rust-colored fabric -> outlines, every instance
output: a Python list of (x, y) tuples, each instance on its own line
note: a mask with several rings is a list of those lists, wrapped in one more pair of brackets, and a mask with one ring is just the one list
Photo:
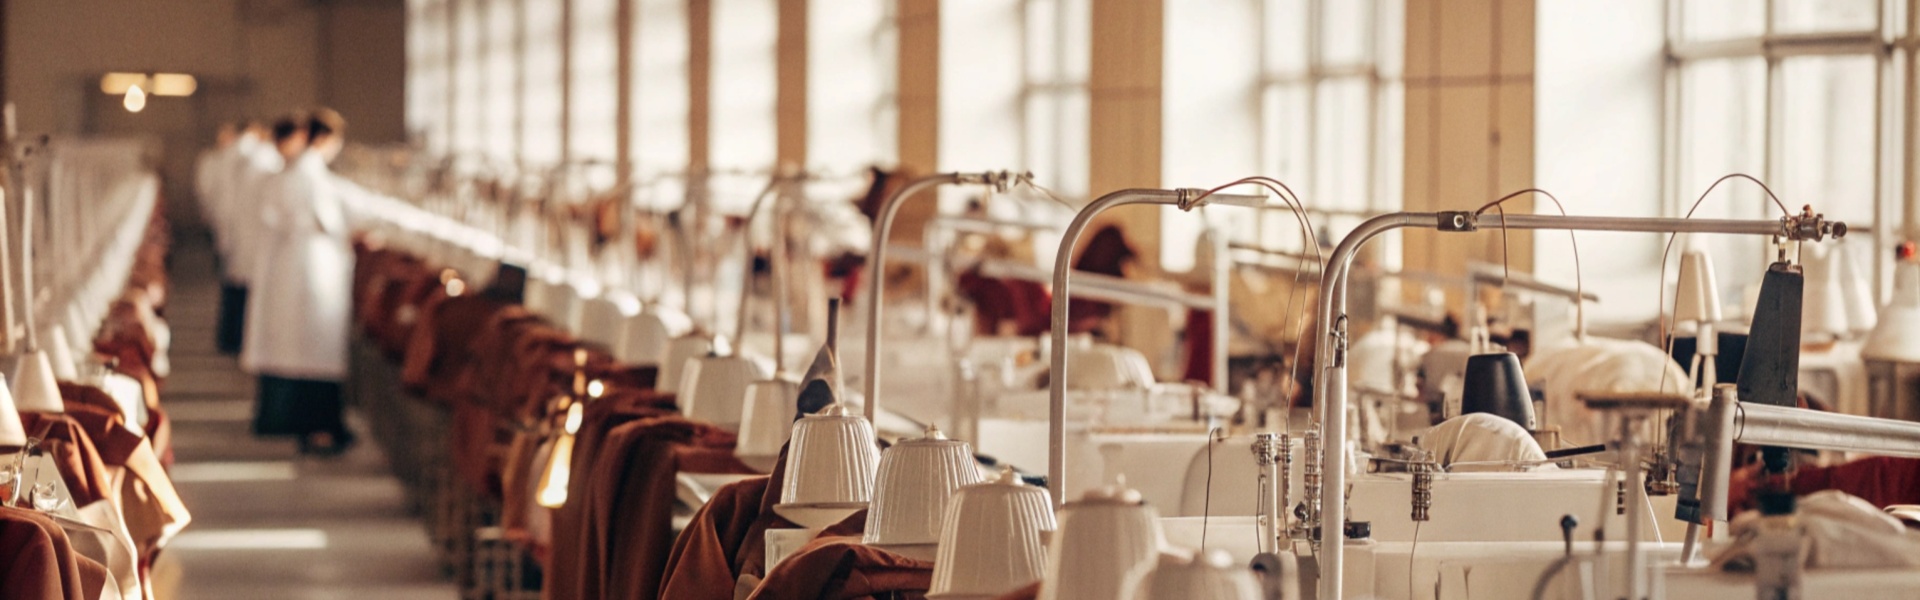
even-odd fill
[(867, 512), (862, 510), (826, 530), (770, 571), (750, 596), (750, 600), (807, 600), (912, 599), (923, 598), (931, 584), (933, 563), (905, 557), (860, 544)]
[[(1828, 467), (1801, 467), (1794, 473), (1790, 486), (1795, 496), (1803, 496), (1822, 490), (1835, 489), (1859, 497), (1880, 508), (1896, 504), (1920, 504), (1920, 459), (1889, 457), (1866, 457), (1853, 461)], [(1735, 474), (1730, 488), (1729, 506), (1737, 508), (1748, 507), (1755, 483), (1752, 469), (1743, 469)]]
[(582, 598), (629, 599), (654, 598), (658, 592), (674, 539), (671, 529), (672, 514), (676, 501), (676, 475), (681, 471), (709, 473), (752, 473), (751, 469), (732, 457), (734, 435), (711, 425), (671, 415), (623, 423), (609, 432), (599, 452), (584, 501), (585, 519), (580, 538), (582, 545), (580, 570)]
[[(1118, 227), (1109, 225), (1097, 231), (1080, 253), (1079, 259), (1073, 264), (1076, 270), (1118, 277), (1124, 276), (1124, 265), (1138, 256)], [(1069, 330), (1076, 333), (1090, 331), (1098, 327), (1112, 313), (1113, 305), (1102, 301), (1069, 299)]]
[(762, 575), (764, 571), (764, 534), (769, 527), (797, 527), (773, 512), (770, 507), (778, 502), (785, 469), (785, 450), (784, 446), (773, 472), (768, 476), (747, 479), (722, 486), (695, 514), (675, 542), (667, 563), (660, 597), (669, 600), (731, 600), (734, 582), (743, 574)]
[(0, 598), (11, 600), (91, 600), (82, 595), (83, 587), (79, 559), (64, 531), (49, 518), (29, 510), (0, 506), (0, 559), (0, 576)]
[(425, 306), (419, 323), (412, 332), (402, 369), (403, 384), (411, 394), (445, 404), (454, 402), (456, 391), (452, 387), (473, 358), (472, 343), (494, 319), (497, 313), (517, 308), (502, 302), (475, 295), (451, 298)]
[(106, 498), (110, 476), (106, 463), (82, 425), (68, 414), (21, 413), (20, 417), (25, 430), (41, 440), (38, 448), (57, 465), (76, 506), (84, 506)]
[(640, 390), (626, 390), (584, 405), (581, 426), (575, 435), (568, 487), (568, 502), (551, 512), (552, 545), (547, 566), (545, 598), (549, 600), (576, 600), (600, 597), (587, 594), (598, 589), (585, 587), (588, 509), (597, 462), (602, 458), (601, 448), (616, 427), (629, 422), (678, 414), (670, 405), (664, 406), (660, 403), (666, 396)]

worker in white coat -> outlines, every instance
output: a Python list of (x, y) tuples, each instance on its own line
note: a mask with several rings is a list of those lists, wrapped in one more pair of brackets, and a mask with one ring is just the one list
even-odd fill
[(230, 355), (239, 354), (242, 344), (251, 266), (258, 253), (249, 242), (259, 231), (259, 206), (265, 179), (282, 170), (284, 161), (279, 152), (268, 140), (271, 134), (263, 122), (248, 119), (242, 127), (233, 145), (229, 148), (216, 176), (221, 178), (211, 213), (221, 263), (221, 295), (216, 334), (217, 350)]
[(304, 118), (304, 131), (276, 132), (276, 141), (287, 161), (286, 169), (268, 180), (260, 208), (261, 226), (257, 240), (258, 262), (254, 265), (241, 366), (260, 377), (259, 404), (254, 424), (256, 435), (298, 435), (302, 452), (330, 455), (343, 451), (353, 439), (342, 418), (341, 382), (346, 374), (350, 308), (350, 282), (353, 265), (347, 215), (328, 164), (344, 145), (344, 120), (331, 110), (319, 109)]

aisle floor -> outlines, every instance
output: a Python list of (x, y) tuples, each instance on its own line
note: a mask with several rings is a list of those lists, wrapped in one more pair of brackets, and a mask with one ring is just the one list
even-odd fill
[(235, 599), (456, 599), (455, 586), (442, 580), (421, 521), (407, 512), (401, 487), (389, 472), (385, 456), (367, 440), (365, 422), (353, 420), (363, 442), (341, 458), (301, 458), (291, 440), (261, 440), (249, 434), (255, 380), (240, 371), (235, 359), (218, 354), (213, 343), (219, 289), (207, 243), (184, 235), (174, 250), (172, 295), (166, 314), (172, 329), (172, 374), (163, 388), (163, 403), (172, 419), (176, 462), (172, 476), (193, 516), (192, 525), (173, 542), (156, 568), (157, 594), (166, 600)]

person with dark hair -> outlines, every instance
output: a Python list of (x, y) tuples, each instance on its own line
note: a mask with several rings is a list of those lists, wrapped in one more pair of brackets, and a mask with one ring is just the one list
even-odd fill
[(196, 168), (196, 189), (201, 201), (202, 213), (216, 246), (221, 278), (219, 315), (216, 327), (216, 348), (227, 355), (237, 354), (240, 350), (248, 274), (242, 266), (246, 257), (239, 255), (238, 246), (251, 229), (241, 218), (250, 214), (245, 208), (256, 202), (254, 193), (258, 180), (281, 169), (281, 159), (265, 141), (266, 129), (255, 119), (241, 119), (223, 124), (216, 135), (216, 148), (202, 156)]
[(241, 365), (260, 377), (259, 405), (254, 424), (256, 435), (298, 435), (302, 453), (336, 455), (350, 446), (353, 437), (344, 423), (340, 382), (345, 378), (350, 312), (350, 284), (353, 262), (343, 192), (327, 165), (344, 147), (345, 122), (335, 111), (319, 109), (276, 124), (275, 131), (288, 167), (272, 181), (261, 209), (259, 260), (253, 267), (253, 285)]

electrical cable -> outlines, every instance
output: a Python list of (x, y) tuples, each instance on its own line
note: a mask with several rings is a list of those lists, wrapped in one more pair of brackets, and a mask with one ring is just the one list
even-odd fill
[[(1510, 239), (1503, 206), (1505, 202), (1522, 195), (1537, 194), (1545, 197), (1553, 203), (1563, 217), (1568, 216), (1563, 204), (1551, 193), (1539, 188), (1525, 188), (1505, 195), (1476, 209), (1473, 214), (1478, 217), (1491, 207), (1498, 210), (1501, 220), (1502, 253), (1503, 257), (1502, 270), (1502, 287), (1504, 288), (1510, 278)], [(1574, 231), (1567, 230), (1572, 248), (1576, 282), (1574, 303), (1576, 312), (1576, 334), (1584, 339), (1586, 323), (1583, 279), (1577, 237)]]
[(1221, 440), (1216, 437), (1221, 430), (1219, 426), (1208, 431), (1207, 450), (1207, 471), (1205, 487), (1203, 497), (1203, 515), (1200, 550), (1204, 552), (1207, 546), (1207, 537), (1210, 521), (1210, 508), (1212, 488), (1214, 446)]
[[(1661, 267), (1656, 309), (1659, 313), (1660, 327), (1668, 355), (1672, 355), (1674, 343), (1672, 332), (1677, 323), (1667, 318), (1669, 311), (1677, 311), (1678, 297), (1677, 291), (1669, 309), (1669, 304), (1665, 296), (1665, 276), (1672, 246), (1678, 234), (1669, 234), (1660, 262)], [(1766, 183), (1748, 174), (1736, 172), (1721, 176), (1705, 189), (1691, 206), (1682, 218), (1689, 220), (1711, 193), (1722, 183), (1732, 179), (1744, 179), (1757, 185), (1773, 202), (1781, 212), (1783, 217), (1789, 217), (1793, 214)], [(1665, 389), (1667, 373), (1663, 368), (1658, 389)]]

